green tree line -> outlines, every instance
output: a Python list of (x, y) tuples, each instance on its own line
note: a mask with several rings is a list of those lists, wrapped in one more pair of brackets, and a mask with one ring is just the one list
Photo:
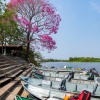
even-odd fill
[(100, 62), (100, 58), (88, 57), (70, 57), (68, 61), (73, 62)]
[(55, 59), (49, 58), (51, 59), (43, 59), (40, 61), (45, 62), (100, 62), (100, 58), (88, 57), (71, 57), (67, 60)]

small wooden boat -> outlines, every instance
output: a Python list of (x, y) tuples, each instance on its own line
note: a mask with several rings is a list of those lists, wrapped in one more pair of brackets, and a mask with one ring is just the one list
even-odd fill
[(34, 99), (24, 97), (17, 95), (16, 97), (15, 95), (15, 100), (32, 100)]

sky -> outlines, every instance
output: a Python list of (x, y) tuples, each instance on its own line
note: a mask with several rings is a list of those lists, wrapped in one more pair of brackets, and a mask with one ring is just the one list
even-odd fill
[[(57, 13), (59, 13), (62, 20), (60, 23), (59, 29), (56, 34), (52, 36), (56, 43), (57, 48), (53, 51), (50, 52), (49, 54), (47, 50), (43, 51), (41, 51), (42, 56), (47, 59), (47, 58), (58, 59), (62, 59), (67, 60), (71, 57), (89, 57), (100, 58), (100, 0), (50, 0), (50, 3), (57, 9)], [(8, 2), (11, 0), (5, 0)]]

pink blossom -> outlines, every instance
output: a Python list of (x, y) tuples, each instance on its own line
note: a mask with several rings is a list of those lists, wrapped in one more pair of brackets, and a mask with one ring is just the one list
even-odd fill
[[(60, 15), (56, 13), (56, 10), (54, 6), (49, 3), (49, 0), (48, 1), (46, 0), (10, 0), (10, 6), (8, 7), (12, 8), (10, 9), (15, 8), (15, 12), (17, 16), (15, 17), (14, 18), (15, 22), (16, 20), (17, 22), (24, 31), (25, 32), (28, 34), (30, 34), (30, 36), (27, 41), (27, 43), (31, 43), (29, 44), (34, 45), (34, 48), (40, 48), (40, 44), (41, 46), (42, 47), (48, 49), (49, 51), (55, 49), (56, 47), (56, 43), (52, 38), (50, 35), (52, 34), (56, 34), (59, 28), (59, 24), (61, 20)], [(46, 34), (43, 33), (46, 32)], [(32, 41), (29, 41), (30, 40)]]
[(39, 31), (38, 26), (36, 25), (31, 29), (35, 32), (38, 33)]
[(40, 39), (41, 43), (41, 47), (42, 46), (50, 50), (55, 49), (56, 48), (55, 44), (56, 46), (56, 42), (51, 38), (53, 37), (48, 36), (50, 35), (44, 34), (42, 35), (41, 36), (41, 41)]

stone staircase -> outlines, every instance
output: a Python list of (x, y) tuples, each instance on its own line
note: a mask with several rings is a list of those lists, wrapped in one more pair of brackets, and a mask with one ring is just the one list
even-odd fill
[(14, 100), (15, 95), (20, 95), (26, 97), (28, 96), (28, 94), (23, 88), (21, 84), (21, 80), (18, 76), (22, 75), (23, 76), (31, 77), (32, 75), (32, 71), (33, 67), (29, 66), (27, 62), (26, 62), (20, 58), (16, 57), (18, 58), (14, 57), (9, 57), (0, 55), (0, 100)]

